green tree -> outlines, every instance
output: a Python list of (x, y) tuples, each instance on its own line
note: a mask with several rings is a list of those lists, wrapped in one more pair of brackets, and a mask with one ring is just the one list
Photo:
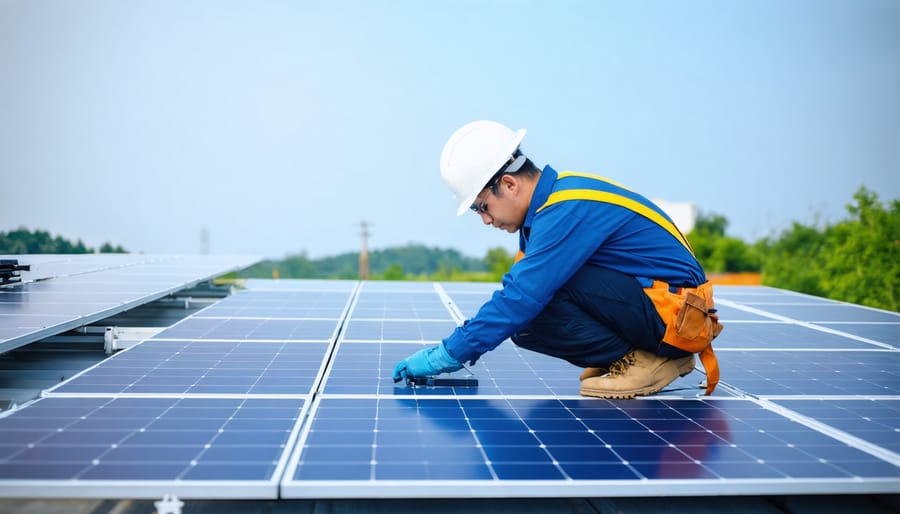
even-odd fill
[(877, 194), (861, 186), (854, 195), (855, 203), (846, 206), (851, 218), (821, 229), (795, 224), (777, 239), (763, 242), (766, 254), (762, 283), (835, 299), (896, 311), (900, 310), (900, 201), (894, 199), (885, 207), (878, 199)]
[(817, 260), (825, 245), (825, 239), (822, 231), (794, 222), (790, 228), (782, 233), (777, 239), (763, 239), (758, 246), (764, 255), (762, 271), (762, 284), (797, 291), (819, 296), (825, 296), (825, 291), (821, 286), (819, 278), (822, 274), (821, 263)]
[(698, 260), (708, 273), (760, 271), (761, 259), (758, 249), (737, 238), (726, 236), (727, 220), (724, 216), (717, 214), (705, 214), (701, 212), (696, 219), (694, 228), (686, 236)]
[(823, 255), (823, 270), (822, 283), (829, 296), (851, 302), (898, 311), (900, 302), (900, 201), (893, 199), (886, 208), (878, 199), (877, 194), (862, 187), (853, 195), (857, 203), (846, 206), (851, 218), (826, 230), (827, 251)]
[(405, 280), (405, 275), (404, 270), (402, 264), (396, 263), (388, 267), (382, 275), (381, 278), (384, 280)]
[(712, 236), (723, 237), (725, 236), (728, 223), (726, 216), (714, 213), (706, 214), (702, 212), (699, 212), (694, 224), (693, 233), (699, 233)]
[[(449, 278), (451, 270), (460, 270), (464, 272), (483, 272), (487, 267), (482, 259), (467, 257), (452, 249), (428, 248), (422, 245), (407, 245), (369, 252), (369, 261), (370, 275), (374, 277), (384, 277), (393, 266), (401, 266), (404, 277), (424, 277), (443, 269)], [(358, 279), (359, 253), (355, 252), (311, 260), (304, 254), (291, 256), (279, 261), (266, 261), (253, 266), (241, 272), (242, 277), (271, 278), (273, 269), (278, 269), (280, 278)]]
[(511, 268), (514, 263), (514, 256), (509, 254), (503, 247), (497, 247), (489, 249), (484, 259), (489, 275), (491, 281), (501, 281), (504, 274)]
[(114, 246), (108, 242), (104, 242), (101, 246), (99, 250), (100, 253), (127, 253), (125, 249), (121, 246)]
[[(79, 239), (74, 243), (59, 236), (54, 237), (49, 232), (41, 230), (31, 231), (24, 227), (8, 232), (0, 232), (0, 253), (11, 254), (41, 254), (45, 253), (76, 254), (89, 253), (95, 251), (88, 247)], [(108, 243), (104, 243), (101, 251), (108, 247), (112, 251), (126, 252), (120, 247), (113, 247)]]

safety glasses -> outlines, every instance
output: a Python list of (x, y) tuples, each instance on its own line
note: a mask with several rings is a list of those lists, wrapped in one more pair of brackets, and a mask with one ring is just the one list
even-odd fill
[[(484, 189), (489, 189), (491, 194), (496, 194), (496, 188), (499, 181), (504, 174), (509, 174), (517, 172), (526, 161), (526, 157), (517, 149), (507, 162), (488, 182)], [(480, 202), (473, 203), (470, 208), (475, 214), (488, 214), (487, 197)]]

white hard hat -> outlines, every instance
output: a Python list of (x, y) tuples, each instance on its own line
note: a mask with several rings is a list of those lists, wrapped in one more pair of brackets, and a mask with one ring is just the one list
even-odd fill
[(442, 178), (459, 203), (457, 215), (462, 215), (471, 205), (480, 192), (486, 187), (487, 183), (512, 157), (526, 133), (525, 128), (515, 131), (497, 122), (485, 120), (481, 120), (466, 124), (453, 133), (445, 145), (441, 154), (440, 169)]

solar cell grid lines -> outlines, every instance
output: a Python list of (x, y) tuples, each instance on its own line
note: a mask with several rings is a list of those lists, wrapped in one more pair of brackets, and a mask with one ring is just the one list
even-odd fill
[(393, 290), (380, 285), (380, 289), (362, 288), (355, 299), (350, 316), (354, 320), (420, 320), (435, 321), (452, 320), (453, 318), (448, 306), (432, 285), (427, 288), (417, 288), (409, 291)]
[(839, 349), (873, 349), (878, 347), (862, 340), (854, 339), (838, 333), (828, 332), (811, 327), (792, 323), (777, 321), (766, 321), (762, 322), (745, 323), (730, 322), (727, 329), (715, 341), (716, 348), (727, 349), (733, 348), (744, 349), (826, 349), (830, 348)]
[(885, 399), (873, 398), (871, 399), (786, 399), (774, 400), (775, 403), (782, 406), (875, 444), (900, 455), (900, 439), (897, 435), (900, 430), (900, 398)]
[(900, 315), (763, 287), (723, 287), (715, 289), (726, 328), (716, 344), (723, 380), (713, 397), (701, 397), (701, 369), (681, 378), (655, 397), (617, 401), (579, 397), (578, 367), (504, 343), (469, 368), (479, 380), (478, 387), (411, 387), (391, 381), (393, 366), (406, 355), (444, 339), (498, 289), (498, 284), (292, 281), (249, 280), (244, 289), (170, 328), (167, 332), (120, 353), (44, 394), (45, 398), (0, 419), (0, 494), (50, 496), (156, 497), (176, 491), (193, 497), (228, 498), (476, 497), (663, 496), (900, 492), (900, 349)]
[(818, 322), (816, 325), (824, 328), (842, 332), (870, 340), (878, 341), (882, 341), (889, 345), (896, 347), (900, 344), (895, 342), (900, 341), (900, 324), (895, 322), (855, 323), (850, 322), (838, 323), (830, 323)]
[(149, 256), (128, 254), (119, 256), (99, 255), (67, 256), (38, 256), (30, 255), (2, 256), (2, 258), (14, 257), (24, 264), (35, 262), (31, 270), (22, 274), (23, 284), (0, 288), (0, 352), (8, 351), (28, 343), (100, 320), (214, 278), (229, 271), (239, 269), (255, 262), (256, 258), (236, 256)]
[[(391, 377), (395, 364), (412, 353), (433, 343), (400, 342), (350, 341), (343, 340), (337, 347), (321, 391), (326, 394), (367, 394), (401, 396), (430, 396), (452, 394), (463, 396), (484, 395), (527, 396), (541, 395), (560, 396), (578, 396), (580, 384), (577, 379), (581, 369), (564, 361), (519, 348), (511, 344), (505, 344), (482, 356), (476, 364), (466, 367), (479, 381), (478, 387), (408, 387), (403, 383), (394, 383)], [(692, 374), (673, 383), (663, 392), (670, 393), (689, 394), (695, 391), (702, 378), (700, 374)], [(729, 395), (724, 389), (716, 395)]]
[(283, 450), (296, 432), (306, 399), (120, 398), (45, 398), (0, 420), (0, 495), (121, 497), (123, 492), (150, 496), (203, 490), (216, 497), (245, 498), (273, 497), (277, 490), (277, 478), (284, 464)]
[(896, 351), (871, 350), (867, 351), (842, 351), (820, 350), (803, 352), (782, 350), (778, 351), (721, 351), (718, 358), (723, 375), (727, 377), (727, 383), (741, 390), (757, 396), (789, 395), (812, 396), (832, 396), (853, 395), (872, 396), (897, 394), (900, 383), (900, 354)]
[(423, 320), (363, 320), (349, 319), (346, 324), (342, 338), (347, 341), (419, 341), (438, 342), (451, 333), (458, 324), (450, 319), (445, 321)]
[(329, 347), (328, 343), (285, 343), (201, 341), (162, 341), (150, 340), (124, 351), (45, 393), (49, 396), (80, 394), (195, 394), (240, 395), (268, 394), (309, 395), (324, 364)]
[(349, 298), (347, 292), (332, 292), (328, 291), (312, 292), (280, 292), (254, 291), (250, 290), (240, 292), (224, 299), (203, 311), (198, 315), (203, 317), (298, 318), (317, 318), (338, 319), (342, 317), (348, 303)]
[(896, 322), (896, 314), (867, 308), (862, 306), (844, 304), (837, 302), (805, 303), (765, 303), (761, 304), (748, 302), (748, 306), (763, 309), (776, 315), (788, 317), (795, 320), (814, 323), (850, 321), (855, 322)]
[(360, 287), (360, 282), (353, 280), (309, 279), (299, 280), (245, 279), (241, 281), (242, 287), (248, 291), (257, 292), (281, 292), (324, 293), (331, 292), (352, 293)]
[[(829, 479), (867, 478), (878, 481), (896, 480), (896, 467), (752, 403), (741, 400), (640, 400), (616, 403), (581, 399), (461, 399), (319, 398), (315, 418), (303, 436), (289, 467), (296, 470), (281, 488), (288, 497), (314, 495), (314, 488), (350, 490), (347, 483), (352, 483), (357, 495), (366, 496), (365, 488), (379, 486), (382, 493), (392, 493), (392, 481), (421, 482), (467, 480), (466, 494), (496, 496), (515, 489), (521, 494), (559, 494), (567, 489), (584, 490), (599, 487), (598, 481), (615, 480), (616, 493), (645, 494), (650, 480), (660, 481), (658, 488), (676, 494), (677, 487), (665, 479), (692, 480), (698, 485), (731, 480), (736, 485), (748, 477), (760, 482), (792, 481), (811, 485), (819, 481), (824, 491)], [(528, 487), (516, 487), (525, 478)]]
[(338, 327), (338, 319), (316, 319), (300, 318), (282, 319), (260, 318), (231, 318), (191, 317), (157, 334), (154, 339), (202, 339), (235, 341), (240, 340), (273, 341), (330, 341), (334, 336)]

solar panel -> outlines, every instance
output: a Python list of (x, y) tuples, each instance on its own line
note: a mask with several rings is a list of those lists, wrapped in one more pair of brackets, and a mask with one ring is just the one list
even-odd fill
[(350, 291), (250, 291), (240, 292), (209, 307), (157, 334), (155, 339), (187, 339), (279, 341), (330, 341), (334, 338), (351, 300)]
[(335, 292), (327, 291), (311, 292), (300, 294), (296, 291), (286, 292), (256, 291), (251, 290), (240, 292), (224, 299), (206, 309), (197, 316), (208, 317), (292, 318), (316, 318), (339, 319), (343, 317), (348, 301), (348, 292)]
[(39, 256), (23, 255), (13, 256), (23, 263), (35, 262), (31, 272), (23, 272), (23, 284), (0, 288), (0, 352), (5, 352), (37, 340), (108, 317), (251, 264), (258, 259), (245, 257), (199, 256), (151, 256), (127, 254), (120, 256), (98, 255), (93, 254), (85, 256)]
[(900, 383), (900, 353), (893, 351), (872, 350), (864, 351), (834, 351), (830, 350), (794, 351), (721, 351), (717, 353), (723, 379), (726, 383), (754, 396), (792, 395), (813, 396), (857, 395), (872, 396), (897, 394)]
[(44, 394), (48, 396), (0, 420), (0, 495), (9, 496), (158, 497), (172, 492), (208, 498), (496, 497), (900, 493), (900, 455), (896, 434), (900, 427), (900, 315), (761, 287), (723, 287), (717, 290), (726, 330), (716, 343), (723, 380), (713, 397), (702, 396), (700, 368), (673, 383), (658, 395), (629, 401), (579, 397), (579, 367), (519, 348), (507, 341), (468, 368), (480, 381), (477, 387), (409, 387), (390, 378), (396, 362), (417, 350), (438, 343), (493, 293), (498, 284), (284, 281), (253, 280), (243, 290), (177, 324), (163, 334), (120, 353)]
[(817, 421), (900, 455), (900, 404), (900, 399), (863, 398), (861, 399), (785, 399), (775, 400), (774, 403)]
[[(815, 493), (897, 491), (900, 457), (878, 443), (895, 435), (885, 422), (873, 426), (880, 437), (863, 438), (790, 410), (791, 398), (845, 398), (849, 395), (896, 395), (900, 383), (894, 370), (900, 363), (892, 330), (900, 325), (898, 316), (865, 314), (890, 328), (868, 337), (817, 323), (817, 317), (789, 318), (790, 310), (768, 311), (765, 306), (808, 303), (817, 307), (831, 302), (768, 288), (723, 288), (722, 315), (728, 329), (716, 344), (724, 380), (712, 398), (699, 396), (700, 370), (678, 380), (656, 397), (625, 401), (579, 398), (576, 366), (517, 348), (508, 342), (482, 357), (470, 370), (479, 378), (478, 388), (408, 387), (392, 383), (388, 377), (396, 361), (433, 342), (391, 341), (375, 328), (368, 332), (348, 330), (359, 321), (352, 310), (320, 389), (282, 485), (283, 497), (326, 497), (409, 496), (411, 488), (422, 487), (447, 495), (482, 496), (578, 496)], [(438, 295), (452, 298), (451, 312), (459, 321), (475, 312), (497, 287), (437, 284)], [(413, 333), (422, 323), (416, 319), (395, 321)]]
[[(454, 394), (465, 396), (478, 395), (546, 395), (555, 396), (578, 395), (580, 384), (578, 377), (583, 370), (562, 360), (522, 349), (508, 342), (481, 357), (476, 364), (468, 366), (466, 371), (471, 373), (479, 380), (478, 387), (429, 387), (409, 388), (403, 382), (395, 384), (391, 378), (394, 366), (402, 359), (434, 343), (395, 342), (385, 343), (373, 341), (353, 342), (341, 341), (336, 348), (331, 367), (327, 372), (322, 391), (326, 394), (359, 394), (424, 396)], [(698, 385), (703, 379), (703, 375), (698, 372), (677, 380), (664, 390), (663, 394), (696, 394)], [(723, 389), (716, 394), (729, 395)]]
[(314, 420), (305, 428), (281, 489), (284, 497), (377, 496), (408, 496), (412, 487), (428, 487), (444, 496), (458, 492), (467, 496), (523, 496), (618, 495), (738, 493), (766, 491), (790, 481), (791, 486), (831, 493), (854, 489), (862, 481), (896, 487), (897, 466), (769, 410), (749, 399), (621, 400), (539, 398), (527, 399), (410, 399), (382, 398), (321, 398), (316, 400)]
[[(146, 340), (90, 368), (45, 393), (43, 398), (0, 419), (0, 496), (34, 496), (157, 497), (167, 494), (220, 498), (277, 498), (280, 477), (339, 327), (355, 287), (317, 287), (304, 283), (290, 286), (256, 284), (216, 305), (233, 310), (228, 318), (207, 316), (204, 310), (176, 325), (170, 335), (189, 335), (198, 329), (200, 338), (219, 333), (229, 339), (175, 338)], [(328, 318), (255, 317), (254, 304), (278, 313), (293, 308), (327, 311)]]
[(165, 341), (149, 340), (119, 353), (45, 393), (49, 395), (72, 394), (213, 394), (221, 395), (270, 394), (303, 395), (310, 394), (328, 354), (329, 343), (289, 343), (201, 341)]
[(336, 292), (351, 293), (359, 287), (360, 283), (354, 280), (335, 280), (315, 279), (293, 280), (248, 279), (247, 279), (242, 281), (244, 287), (249, 291), (262, 291), (281, 292), (285, 291), (318, 293), (321, 292)]
[(22, 254), (0, 255), (0, 259), (15, 259), (21, 264), (26, 264), (30, 266), (30, 270), (21, 272), (21, 282), (31, 282), (50, 278), (96, 272), (104, 270), (131, 266), (160, 259), (170, 258), (173, 256), (163, 256), (125, 253), (121, 254), (107, 253), (99, 254)]
[(834, 330), (887, 344), (896, 347), (900, 344), (900, 323), (893, 322), (875, 323), (831, 323), (819, 322), (815, 325), (825, 328)]
[(723, 332), (715, 341), (715, 347), (721, 349), (872, 349), (881, 347), (855, 337), (851, 334), (840, 334), (837, 330), (824, 332), (821, 327), (814, 327), (783, 322), (771, 321), (748, 323), (733, 322), (729, 320), (728, 330)]
[(815, 304), (803, 303), (794, 304), (790, 303), (781, 304), (777, 303), (748, 303), (747, 305), (761, 309), (779, 316), (785, 316), (798, 321), (813, 322), (838, 322), (842, 321), (865, 322), (896, 322), (897, 314), (877, 310), (865, 307), (835, 302), (824, 302)]
[(45, 398), (0, 420), (0, 496), (65, 497), (159, 497), (168, 494), (233, 498), (277, 498), (277, 484), (286, 459), (285, 449), (296, 435), (306, 403), (305, 399), (139, 398)]
[(333, 338), (337, 329), (337, 320), (329, 319), (311, 319), (295, 318), (291, 319), (253, 318), (216, 318), (195, 316), (184, 320), (171, 328), (162, 331), (156, 335), (154, 339), (194, 339), (227, 340), (284, 341), (327, 341)]

